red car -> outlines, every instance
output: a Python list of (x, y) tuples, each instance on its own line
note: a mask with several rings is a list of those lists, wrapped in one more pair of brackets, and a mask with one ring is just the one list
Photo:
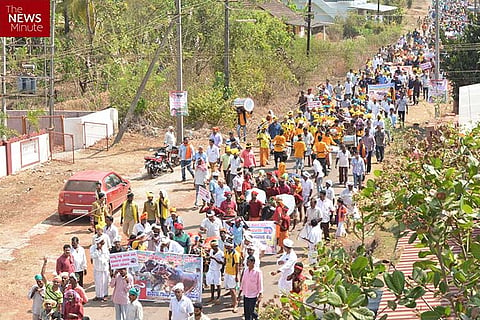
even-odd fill
[(107, 203), (112, 213), (116, 209), (122, 205), (130, 188), (130, 182), (114, 172), (97, 171), (93, 170), (77, 172), (69, 178), (59, 195), (58, 208), (59, 217), (61, 221), (66, 221), (72, 216), (79, 216), (84, 215), (90, 212), (92, 208), (92, 204), (96, 199), (96, 183), (101, 181), (101, 191), (106, 194)]

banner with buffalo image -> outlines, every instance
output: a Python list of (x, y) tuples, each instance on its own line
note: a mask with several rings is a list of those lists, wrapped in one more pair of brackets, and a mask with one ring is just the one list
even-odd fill
[(371, 99), (375, 99), (379, 101), (383, 100), (385, 96), (387, 96), (393, 92), (394, 92), (394, 84), (392, 83), (387, 83), (385, 84), (368, 85), (368, 94)]
[(202, 297), (202, 276), (203, 264), (202, 257), (193, 255), (154, 252), (148, 251), (128, 251), (124, 253), (118, 253), (110, 256), (117, 268), (124, 267), (128, 268), (134, 279), (135, 286), (140, 290), (139, 300), (161, 302), (168, 302), (174, 295), (172, 289), (177, 283), (182, 282), (185, 288), (185, 294), (194, 302), (200, 302)]

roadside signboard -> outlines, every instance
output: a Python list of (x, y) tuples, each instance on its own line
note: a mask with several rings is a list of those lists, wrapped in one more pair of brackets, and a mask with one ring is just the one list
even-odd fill
[(170, 112), (171, 116), (176, 116), (181, 115), (185, 116), (188, 115), (187, 95), (187, 91), (170, 91), (169, 94), (169, 98)]

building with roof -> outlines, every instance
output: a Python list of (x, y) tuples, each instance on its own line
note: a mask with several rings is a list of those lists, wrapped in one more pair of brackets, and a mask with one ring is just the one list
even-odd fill
[(363, 15), (379, 16), (381, 21), (383, 16), (388, 14), (389, 15), (393, 13), (398, 9), (394, 6), (384, 5), (377, 3), (364, 3), (362, 4), (354, 4), (349, 7), (355, 10), (356, 10), (358, 14)]
[[(301, 14), (293, 10), (280, 1), (278, 0), (267, 0), (257, 4), (259, 8), (267, 12), (274, 17), (282, 20), (289, 28), (293, 33), (301, 37), (306, 36), (306, 31), (307, 25), (306, 18)], [(311, 25), (312, 29), (312, 34), (320, 32), (325, 32), (325, 27), (333, 22), (324, 22), (313, 20)]]

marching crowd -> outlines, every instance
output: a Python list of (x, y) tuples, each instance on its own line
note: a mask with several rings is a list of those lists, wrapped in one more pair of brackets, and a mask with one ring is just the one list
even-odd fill
[[(392, 140), (396, 127), (404, 125), (406, 115), (421, 99), (428, 100), (430, 85), (430, 72), (434, 67), (432, 40), (432, 13), (419, 23), (419, 29), (402, 36), (395, 44), (383, 47), (356, 72), (350, 70), (343, 81), (332, 84), (329, 80), (300, 94), (295, 109), (280, 117), (270, 110), (260, 122), (255, 137), (247, 142), (246, 123), (251, 114), (241, 107), (237, 107), (238, 121), (237, 134), (230, 132), (224, 137), (218, 127), (212, 128), (207, 148), (197, 147), (186, 136), (179, 147), (182, 181), (187, 181), (187, 170), (195, 187), (195, 208), (205, 217), (194, 234), (185, 232), (186, 223), (165, 190), (160, 190), (157, 197), (149, 192), (143, 206), (136, 204), (134, 192), (129, 192), (122, 207), (117, 228), (107, 206), (101, 183), (97, 184), (97, 197), (92, 210), (92, 240), (88, 262), (85, 251), (76, 236), (63, 246), (63, 253), (56, 261), (56, 275), (50, 282), (45, 275), (46, 257), (40, 273), (34, 276), (35, 283), (27, 295), (32, 301), (33, 320), (68, 319), (88, 319), (82, 307), (88, 302), (83, 285), (87, 269), (94, 272), (95, 300), (106, 301), (110, 290), (117, 320), (143, 320), (143, 311), (133, 277), (126, 268), (111, 270), (109, 254), (132, 250), (201, 255), (204, 262), (204, 285), (210, 294), (209, 304), (222, 304), (222, 286), (230, 296), (232, 312), (237, 314), (242, 295), (244, 319), (256, 319), (264, 288), (261, 261), (265, 253), (265, 245), (257, 240), (248, 225), (248, 221), (272, 221), (276, 227), (277, 269), (269, 274), (278, 277), (278, 294), (291, 293), (301, 298), (306, 289), (303, 268), (315, 263), (316, 245), (323, 241), (328, 244), (333, 229), (337, 238), (348, 234), (349, 222), (360, 217), (355, 201), (355, 194), (362, 189), (365, 177), (371, 172), (373, 155), (380, 164), (385, 158), (385, 149)], [(194, 303), (186, 296), (183, 282), (179, 282), (171, 289), (174, 293), (169, 306), (169, 320), (207, 319), (201, 303)], [(461, 32), (466, 16), (462, 0), (443, 3), (442, 28), (453, 34)], [(308, 254), (307, 259), (298, 259), (291, 233), (298, 227), (298, 238), (304, 241)], [(393, 83), (381, 94), (369, 92), (369, 85)], [(174, 129), (169, 129), (165, 138), (167, 145), (175, 145)], [(333, 182), (329, 176), (334, 169), (338, 169), (338, 181)], [(343, 190), (335, 195), (334, 186)]]

